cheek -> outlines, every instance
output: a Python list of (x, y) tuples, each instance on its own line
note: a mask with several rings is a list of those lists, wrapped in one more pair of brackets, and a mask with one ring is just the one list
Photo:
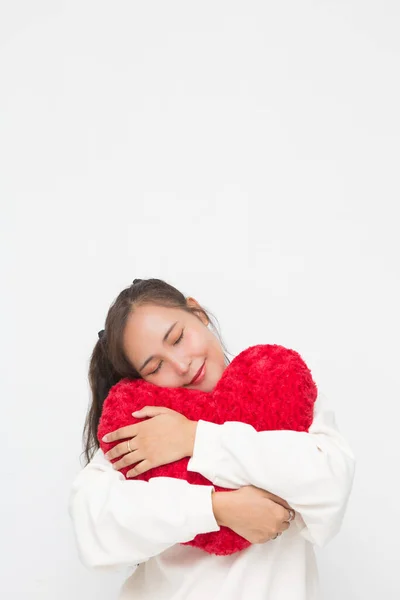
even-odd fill
[(210, 347), (210, 340), (206, 337), (202, 331), (195, 330), (191, 330), (186, 337), (186, 344), (185, 349), (189, 355), (202, 357), (209, 354), (213, 350)]
[(212, 338), (209, 342), (209, 346), (210, 348), (209, 353), (215, 363), (218, 367), (221, 372), (225, 369), (225, 359), (223, 349), (220, 343), (215, 336), (211, 334)]

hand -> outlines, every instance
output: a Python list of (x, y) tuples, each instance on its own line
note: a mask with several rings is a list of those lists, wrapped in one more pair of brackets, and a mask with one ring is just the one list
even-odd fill
[(279, 504), (289, 510), (293, 510), (291, 506), (283, 499), (280, 497), (273, 494), (268, 491), (263, 490), (265, 491), (264, 492), (268, 498), (278, 504)]
[(289, 528), (290, 524), (288, 520), (290, 516), (288, 509), (270, 499), (270, 493), (253, 486), (245, 486), (229, 492), (212, 492), (212, 499), (214, 514), (219, 525), (225, 526), (231, 529), (253, 544), (267, 542)]
[[(133, 413), (133, 416), (138, 418), (151, 417), (147, 420), (121, 428), (105, 436), (102, 440), (109, 442), (125, 439), (122, 443), (118, 444), (104, 455), (111, 460), (123, 455), (121, 459), (112, 464), (116, 470), (138, 463), (134, 468), (127, 473), (127, 477), (133, 477), (158, 466), (169, 464), (188, 456), (192, 456), (197, 426), (197, 422), (189, 420), (183, 415), (169, 408), (149, 406)], [(129, 439), (129, 445), (132, 451), (129, 452), (126, 439)]]

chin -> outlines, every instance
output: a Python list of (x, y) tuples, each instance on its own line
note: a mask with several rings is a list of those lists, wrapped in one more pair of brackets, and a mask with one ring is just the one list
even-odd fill
[(207, 392), (212, 392), (216, 386), (220, 378), (220, 377), (215, 378), (215, 377), (211, 380), (205, 381), (203, 382), (202, 391)]

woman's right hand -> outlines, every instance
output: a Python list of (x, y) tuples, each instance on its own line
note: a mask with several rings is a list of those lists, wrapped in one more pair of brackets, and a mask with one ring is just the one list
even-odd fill
[[(229, 528), (253, 544), (267, 542), (289, 528), (289, 505), (282, 499), (254, 486), (246, 486), (227, 492), (212, 492), (212, 499), (214, 515), (218, 524)], [(271, 499), (276, 497), (276, 501)]]

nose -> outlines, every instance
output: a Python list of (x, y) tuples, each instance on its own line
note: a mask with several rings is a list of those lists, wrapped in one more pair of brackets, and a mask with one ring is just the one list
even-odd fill
[(173, 366), (179, 374), (184, 375), (186, 375), (190, 370), (191, 361), (189, 360), (185, 360), (181, 358), (177, 357), (171, 357), (171, 361)]

